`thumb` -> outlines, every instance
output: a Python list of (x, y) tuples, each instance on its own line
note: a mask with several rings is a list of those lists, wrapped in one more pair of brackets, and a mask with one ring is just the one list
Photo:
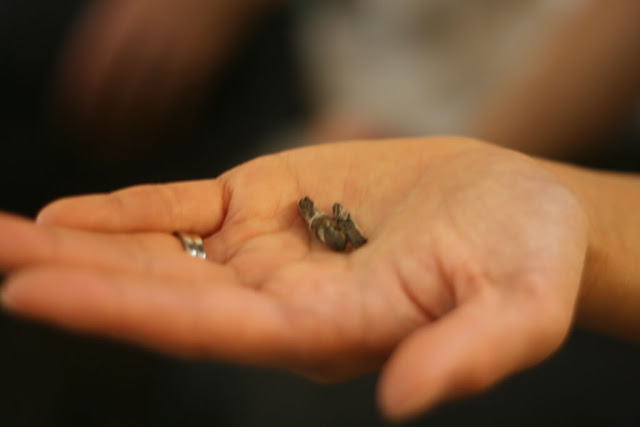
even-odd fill
[(384, 367), (378, 386), (378, 401), (384, 415), (395, 421), (400, 421), (416, 416), (444, 400), (481, 392), (489, 388), (507, 375), (523, 369), (541, 361), (557, 348), (566, 336), (571, 319), (571, 310), (548, 304), (535, 304), (520, 296), (491, 293), (461, 306), (439, 320), (416, 331), (400, 344)]

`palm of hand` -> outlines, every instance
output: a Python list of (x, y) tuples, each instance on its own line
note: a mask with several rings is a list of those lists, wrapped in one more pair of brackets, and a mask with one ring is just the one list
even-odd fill
[[(6, 297), (15, 310), (72, 327), (128, 338), (178, 353), (199, 354), (244, 362), (284, 366), (319, 378), (338, 379), (374, 369), (397, 347), (383, 377), (383, 399), (390, 411), (428, 383), (430, 392), (421, 392), (420, 401), (404, 405), (424, 407), (446, 396), (483, 389), (505, 375), (544, 358), (560, 344), (570, 324), (584, 256), (584, 222), (578, 204), (555, 180), (524, 157), (470, 142), (393, 141), (316, 147), (262, 158), (236, 168), (215, 181), (180, 184), (168, 187), (144, 187), (104, 196), (60, 202), (44, 212), (42, 222), (96, 231), (48, 230), (22, 225), (40, 236), (38, 252), (25, 245), (22, 258), (14, 254), (7, 267), (14, 272)], [(337, 200), (350, 209), (371, 241), (353, 253), (334, 253), (310, 236), (297, 210), (297, 200), (310, 194), (325, 211)], [(169, 233), (177, 229), (203, 234), (211, 263), (187, 257)]]

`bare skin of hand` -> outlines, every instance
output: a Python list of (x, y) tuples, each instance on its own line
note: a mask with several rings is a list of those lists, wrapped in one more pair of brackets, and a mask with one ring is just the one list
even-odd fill
[(249, 18), (264, 8), (263, 1), (253, 2), (213, 0), (95, 0), (80, 18), (62, 56), (57, 84), (58, 99), (69, 117), (62, 117), (77, 127), (93, 126), (121, 134), (156, 128), (170, 116), (197, 102), (203, 86), (227, 55)]
[[(135, 187), (110, 194), (64, 199), (44, 208), (36, 223), (7, 215), (0, 216), (0, 268), (9, 273), (2, 295), (5, 306), (13, 312), (79, 331), (125, 339), (177, 355), (283, 367), (318, 380), (335, 381), (382, 368), (378, 399), (384, 414), (397, 421), (418, 414), (445, 400), (486, 390), (504, 377), (542, 361), (561, 345), (571, 325), (578, 294), (587, 243), (587, 224), (582, 207), (571, 193), (532, 158), (476, 141), (444, 138), (343, 143), (310, 147), (259, 158), (236, 168), (213, 180)], [(326, 212), (336, 200), (353, 214), (370, 241), (347, 254), (333, 252), (310, 235), (298, 210), (297, 201), (307, 194)], [(188, 257), (172, 233), (175, 229), (204, 235), (208, 260)]]

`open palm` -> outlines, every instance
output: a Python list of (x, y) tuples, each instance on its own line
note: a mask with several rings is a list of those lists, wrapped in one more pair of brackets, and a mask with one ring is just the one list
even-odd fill
[[(0, 267), (11, 273), (2, 298), (13, 311), (75, 329), (128, 339), (178, 354), (284, 367), (320, 379), (338, 380), (379, 368), (387, 360), (380, 390), (381, 402), (389, 415), (403, 416), (425, 408), (445, 398), (485, 389), (506, 375), (540, 361), (560, 345), (570, 325), (579, 287), (586, 244), (586, 223), (581, 208), (571, 194), (533, 160), (518, 154), (469, 140), (439, 139), (345, 143), (295, 150), (257, 159), (238, 167), (213, 180), (131, 188), (111, 194), (68, 199), (52, 204), (41, 213), (38, 224), (7, 216), (0, 217)], [(350, 210), (370, 242), (348, 253), (334, 253), (310, 235), (297, 207), (298, 199), (308, 195), (326, 212), (337, 201)], [(192, 258), (182, 251), (173, 231), (196, 232), (204, 237), (208, 261)]]

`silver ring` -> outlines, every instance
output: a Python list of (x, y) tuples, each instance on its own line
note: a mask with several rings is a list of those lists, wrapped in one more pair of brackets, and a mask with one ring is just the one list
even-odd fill
[(182, 242), (183, 246), (187, 253), (193, 257), (197, 257), (202, 259), (206, 259), (206, 252), (203, 245), (203, 240), (199, 235), (187, 233), (175, 232), (174, 235)]

